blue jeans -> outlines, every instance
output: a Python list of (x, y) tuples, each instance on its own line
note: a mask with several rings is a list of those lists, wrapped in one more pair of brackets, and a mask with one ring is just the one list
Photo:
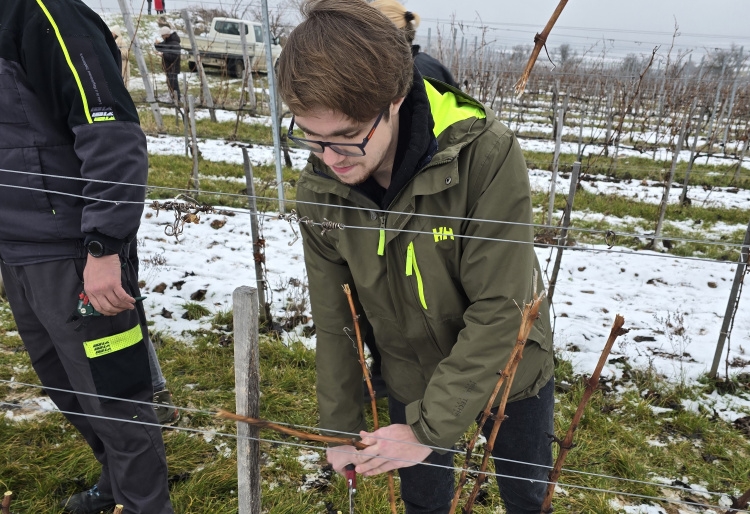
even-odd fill
[[(537, 396), (510, 403), (506, 407), (506, 418), (501, 425), (492, 454), (495, 459), (503, 459), (540, 464), (538, 466), (509, 462), (502, 460), (494, 460), (495, 472), (512, 478), (496, 477), (507, 514), (539, 514), (547, 487), (546, 483), (552, 463), (552, 451), (548, 434), (553, 434), (554, 379), (550, 379)], [(454, 471), (450, 469), (421, 465), (398, 469), (401, 482), (401, 496), (405, 504), (407, 514), (448, 514), (454, 491)], [(391, 423), (405, 424), (405, 405), (389, 396), (389, 410)], [(454, 466), (454, 453), (450, 452), (444, 455), (432, 452), (424, 462), (450, 467)], [(484, 435), (488, 437), (493, 423), (488, 420), (483, 429)], [(458, 465), (463, 466), (463, 457)]]

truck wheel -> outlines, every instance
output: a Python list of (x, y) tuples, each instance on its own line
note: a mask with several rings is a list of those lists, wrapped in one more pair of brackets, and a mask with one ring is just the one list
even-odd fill
[(235, 59), (232, 64), (231, 69), (232, 75), (236, 78), (242, 78), (244, 73), (244, 65), (243, 61), (239, 59)]
[(188, 61), (188, 68), (190, 72), (195, 72), (197, 68), (196, 63), (193, 61)]

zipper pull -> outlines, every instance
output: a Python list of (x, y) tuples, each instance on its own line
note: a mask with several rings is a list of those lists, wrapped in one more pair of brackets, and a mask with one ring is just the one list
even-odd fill
[(405, 272), (406, 276), (412, 276), (413, 272), (414, 251), (414, 247), (413, 242), (410, 242), (407, 248), (406, 263), (406, 267)]
[(381, 226), (379, 232), (379, 241), (377, 253), (378, 256), (383, 256), (384, 254), (386, 234), (385, 230), (385, 226), (386, 220), (385, 215), (381, 215), (380, 218), (381, 222)]

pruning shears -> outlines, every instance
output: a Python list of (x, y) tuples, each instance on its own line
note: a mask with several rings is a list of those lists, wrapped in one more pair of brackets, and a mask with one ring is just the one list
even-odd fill
[[(76, 312), (79, 317), (100, 316), (103, 315), (95, 309), (91, 303), (89, 298), (85, 291), (81, 291), (78, 296), (78, 301), (76, 309)], [(134, 298), (137, 301), (141, 301), (145, 299), (145, 296), (139, 296)]]
[(354, 505), (354, 498), (356, 494), (357, 490), (356, 481), (356, 475), (355, 466), (350, 463), (345, 468), (345, 477), (347, 481), (347, 484), (349, 496), (349, 514), (355, 514)]
[[(81, 291), (78, 296), (77, 306), (74, 311), (67, 320), (67, 324), (81, 320), (80, 324), (73, 330), (78, 331), (85, 328), (88, 322), (89, 318), (102, 316), (102, 314), (95, 309), (85, 291)], [(137, 301), (142, 301), (147, 297), (143, 296), (139, 296), (134, 298)]]
[(78, 296), (78, 301), (76, 309), (77, 314), (81, 317), (98, 316), (102, 315), (95, 309), (91, 303), (89, 298), (85, 291), (81, 291)]

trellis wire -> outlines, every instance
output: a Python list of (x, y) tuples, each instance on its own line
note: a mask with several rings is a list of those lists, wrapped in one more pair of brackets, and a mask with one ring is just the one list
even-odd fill
[[(553, 225), (473, 218), (423, 213), (411, 213), (353, 206), (333, 205), (317, 202), (293, 200), (293, 202), (306, 205), (321, 206), (368, 212), (376, 212), (394, 215), (407, 215), (418, 217), (499, 224), (503, 225), (524, 226), (542, 229), (557, 229), (557, 225)], [(41, 173), (4, 169), (0, 168), (0, 172), (40, 176), (52, 179), (74, 180), (87, 182), (129, 186), (149, 189), (166, 190), (177, 192), (193, 192), (187, 188), (177, 188), (165, 186), (151, 186), (147, 185), (76, 177), (52, 176)], [(150, 199), (142, 201), (116, 200), (97, 198), (54, 190), (4, 184), (0, 184), (0, 187), (36, 191), (73, 197), (89, 200), (116, 204), (123, 203), (149, 206), (159, 199), (154, 200)], [(674, 242), (680, 242), (713, 245), (732, 248), (744, 248), (743, 243), (661, 236), (656, 239), (668, 239)], [(243, 194), (212, 191), (203, 191), (204, 195), (226, 196), (245, 200), (249, 198), (268, 201), (278, 201), (277, 198), (254, 196)], [(570, 227), (567, 230), (609, 236), (613, 231), (607, 230)], [(490, 240), (501, 242), (511, 242), (528, 244), (528, 242), (462, 235), (454, 235), (460, 238)], [(654, 239), (653, 234), (625, 233), (615, 233), (616, 237), (629, 237), (647, 239)], [(678, 259), (700, 260), (710, 262), (733, 262), (664, 254), (660, 257), (670, 257)], [(432, 232), (385, 228), (386, 231), (418, 233), (431, 235)], [(228, 206), (220, 206), (224, 210), (245, 213), (247, 209), (241, 209)], [(379, 230), (381, 228), (348, 225), (348, 228)], [(542, 247), (556, 247), (561, 246), (541, 243), (533, 243)], [(265, 213), (258, 213), (266, 217), (278, 218), (278, 215), (269, 215)], [(565, 247), (571, 249), (576, 249), (576, 247)], [(610, 253), (624, 253), (614, 251)]]
[[(732, 265), (736, 262), (728, 260), (724, 261), (706, 258), (682, 256), (658, 253), (646, 253), (631, 251), (618, 250), (577, 246), (567, 246), (566, 249), (572, 251), (587, 251), (594, 252), (678, 260), (728, 264)], [(433, 236), (435, 235), (430, 231), (425, 231), (372, 227), (352, 225), (346, 225), (326, 220), (322, 222), (308, 220), (304, 222), (323, 228), (323, 232), (337, 228), (342, 229), (346, 228), (364, 230), (419, 234)], [(92, 198), (86, 196), (15, 185), (0, 184), (0, 187), (7, 187), (15, 189), (38, 191), (116, 204), (124, 203), (148, 206), (153, 204), (154, 200), (141, 202), (135, 201), (123, 201)], [(543, 248), (558, 248), (563, 246), (558, 244), (542, 243), (531, 241), (525, 241), (487, 237), (454, 234), (455, 238), (471, 240), (478, 240), (492, 242), (500, 242), (522, 244), (527, 244)], [(247, 209), (242, 209), (230, 207), (223, 207), (223, 210), (240, 213), (246, 213)], [(263, 217), (275, 219), (279, 219), (279, 215), (258, 214)], [(743, 247), (742, 244), (737, 245), (732, 243), (725, 246), (734, 246)], [(499, 223), (506, 223), (513, 224), (513, 222), (507, 222), (495, 221)]]

